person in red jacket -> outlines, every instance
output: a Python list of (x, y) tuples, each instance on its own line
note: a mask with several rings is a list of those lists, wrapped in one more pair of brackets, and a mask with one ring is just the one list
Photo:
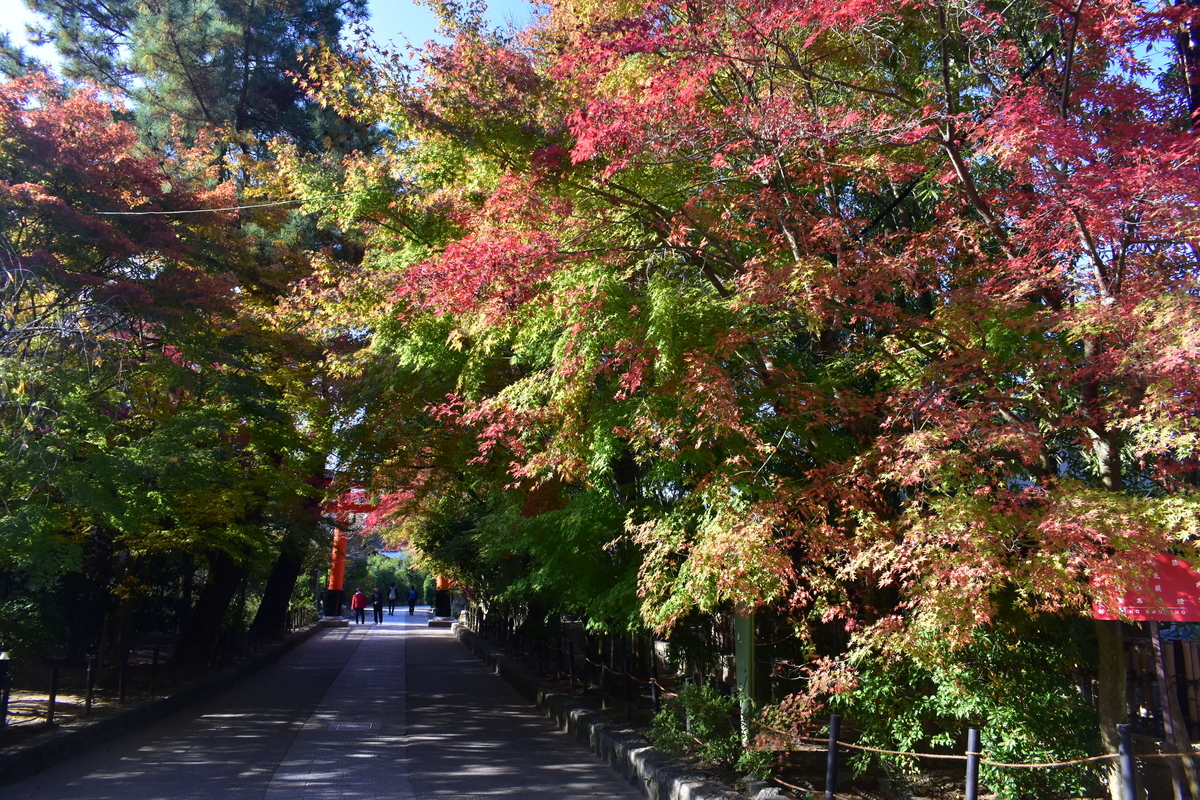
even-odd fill
[(351, 609), (353, 610), (355, 622), (359, 624), (365, 624), (365, 611), (367, 604), (367, 599), (361, 588), (357, 588), (351, 600)]

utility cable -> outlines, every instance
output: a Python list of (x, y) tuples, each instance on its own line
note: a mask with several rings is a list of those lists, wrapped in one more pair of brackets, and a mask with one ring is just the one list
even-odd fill
[(323, 195), (315, 197), (227, 207), (166, 211), (86, 211), (80, 212), (89, 215), (122, 216), (173, 215), (224, 212), (307, 203), (347, 196), (355, 192), (342, 192), (334, 194)]

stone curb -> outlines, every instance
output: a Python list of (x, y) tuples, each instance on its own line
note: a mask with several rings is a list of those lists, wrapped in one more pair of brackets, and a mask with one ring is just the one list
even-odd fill
[(492, 647), (465, 626), (455, 623), (451, 631), (463, 644), (526, 698), (536, 703), (542, 713), (605, 761), (645, 794), (649, 800), (746, 800), (746, 796), (735, 792), (721, 784), (654, 750), (644, 737), (617, 724), (539, 679), (522, 665)]
[(145, 701), (75, 729), (61, 729), (36, 736), (21, 744), (0, 752), (0, 786), (28, 777), (99, 744), (119, 737), (231, 688), (239, 682), (278, 660), (323, 628), (318, 622), (291, 634), (278, 646), (244, 662), (236, 668), (177, 694)]

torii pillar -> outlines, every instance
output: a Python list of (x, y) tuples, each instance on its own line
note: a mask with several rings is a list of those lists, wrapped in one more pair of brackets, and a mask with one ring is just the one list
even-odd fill
[(348, 533), (340, 527), (344, 513), (338, 513), (339, 528), (335, 530), (331, 558), (331, 565), (325, 598), (324, 616), (329, 617), (341, 616), (345, 594), (344, 587), (344, 576)]
[(334, 513), (336, 522), (331, 557), (331, 564), (325, 599), (324, 617), (336, 617), (341, 615), (345, 597), (344, 580), (347, 547), (351, 513), (370, 513), (376, 509), (376, 505), (365, 501), (363, 489), (352, 488), (340, 496), (329, 510)]

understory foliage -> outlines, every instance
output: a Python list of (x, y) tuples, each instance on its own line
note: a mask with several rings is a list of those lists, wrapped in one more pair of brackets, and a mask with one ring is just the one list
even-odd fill
[[(1064, 620), (1088, 613), (1091, 601), (1139, 584), (1155, 553), (1195, 554), (1198, 433), (1197, 161), (1184, 70), (1167, 57), (1192, 11), (1103, 0), (1071, 8), (1054, 2), (825, 2), (736, 0), (605, 4), (560, 0), (521, 33), (489, 31), (476, 9), (444, 6), (448, 44), (430, 44), (416, 69), (396, 57), (313, 60), (303, 82), (314, 98), (391, 134), (376, 158), (293, 157), (287, 169), (298, 187), (338, 187), (352, 194), (324, 217), (331, 225), (359, 220), (366, 245), (361, 264), (313, 276), (293, 294), (298, 325), (355, 342), (328, 362), (341, 380), (342, 462), (385, 497), (378, 520), (417, 545), (483, 600), (524, 600), (544, 610), (580, 614), (599, 629), (650, 627), (665, 634), (689, 614), (765, 607), (788, 616), (810, 666), (807, 685), (786, 704), (801, 727), (832, 697), (861, 704), (871, 677), (897, 663), (928, 678), (934, 705), (990, 659), (1001, 616)], [(1007, 637), (1001, 650), (1046, 666), (1046, 698), (1071, 690), (1066, 651)], [(1059, 742), (1089, 711), (1001, 724), (1015, 742)], [(962, 708), (998, 721), (1004, 700), (963, 688)], [(879, 714), (907, 714), (904, 700), (879, 695)]]
[[(1097, 753), (1099, 742), (1095, 713), (1090, 702), (1068, 678), (1085, 674), (1096, 655), (1087, 646), (1087, 629), (1080, 620), (1002, 616), (993, 625), (977, 632), (968, 646), (956, 650), (935, 637), (919, 643), (911, 652), (881, 659), (868, 656), (856, 662), (852, 689), (830, 698), (829, 709), (852, 719), (862, 745), (924, 753), (930, 745), (961, 753), (965, 747), (965, 728), (981, 729), (982, 745), (990, 760), (1011, 763), (1036, 763), (1085, 757)], [(1011, 797), (1069, 797), (1086, 795), (1096, 784), (1095, 765), (1050, 769), (1010, 769), (982, 766), (981, 781), (992, 791)], [(859, 770), (877, 762), (900, 780), (929, 766), (913, 758), (857, 754), (854, 763)]]
[(741, 727), (739, 699), (709, 685), (691, 685), (684, 686), (677, 695), (668, 699), (663, 708), (653, 719), (650, 739), (654, 745), (668, 754), (695, 756), (702, 764), (724, 770), (734, 770), (758, 778), (770, 776), (774, 753), (769, 750), (744, 747)]

